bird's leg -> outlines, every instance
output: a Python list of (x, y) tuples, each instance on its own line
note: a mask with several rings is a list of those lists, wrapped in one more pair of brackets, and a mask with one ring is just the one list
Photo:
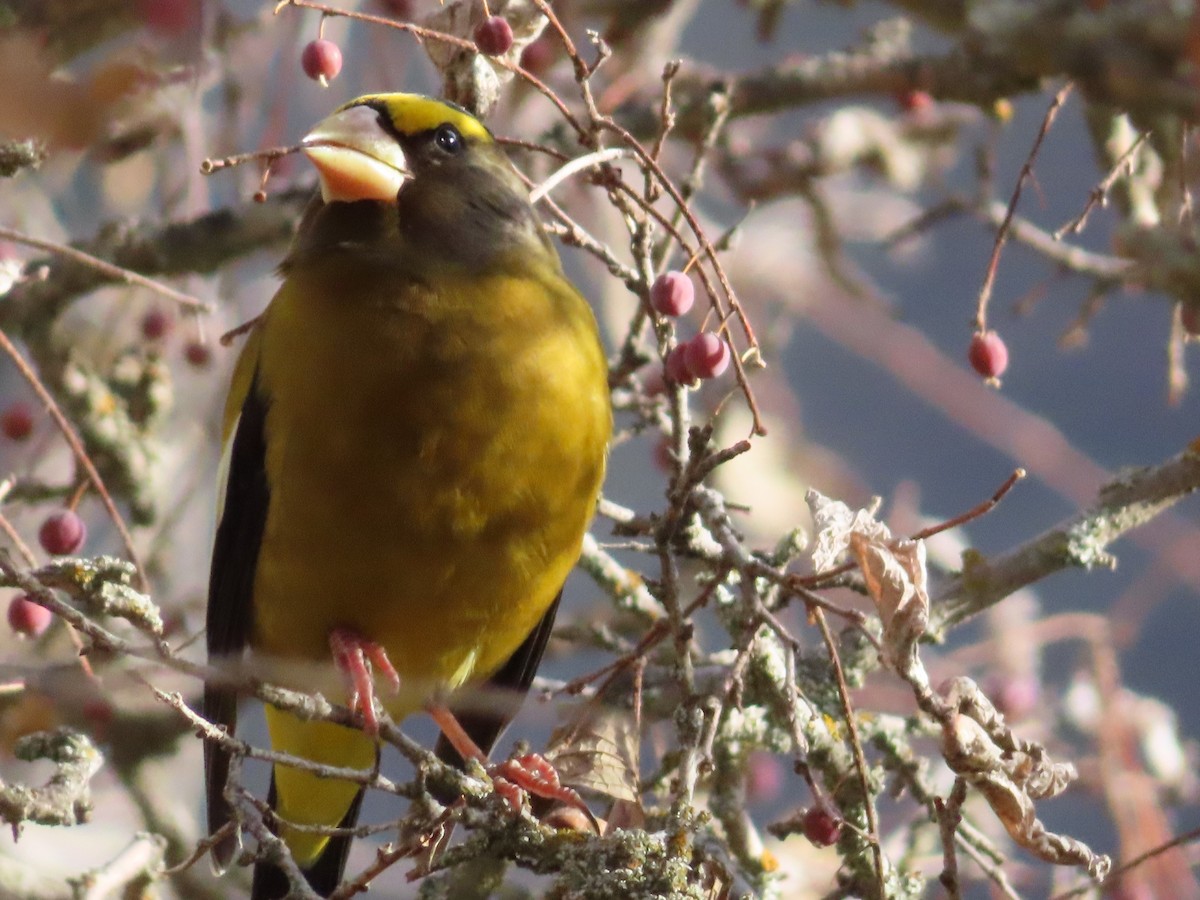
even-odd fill
[(400, 678), (390, 661), (384, 648), (377, 643), (366, 639), (352, 629), (336, 628), (329, 633), (329, 643), (335, 664), (349, 679), (351, 687), (349, 706), (352, 711), (360, 713), (363, 719), (365, 731), (372, 736), (378, 734), (379, 724), (375, 709), (375, 693), (371, 668), (378, 670), (387, 680), (393, 692), (399, 692)]
[(496, 792), (515, 813), (521, 809), (524, 792), (549, 801), (568, 805), (581, 811), (599, 834), (600, 829), (594, 815), (578, 792), (561, 783), (557, 771), (541, 754), (533, 753), (520, 755), (496, 764), (489, 764), (487, 756), (465, 730), (450, 710), (443, 705), (430, 703), (425, 707), (448, 741), (464, 760), (474, 759), (482, 765), (492, 779)]

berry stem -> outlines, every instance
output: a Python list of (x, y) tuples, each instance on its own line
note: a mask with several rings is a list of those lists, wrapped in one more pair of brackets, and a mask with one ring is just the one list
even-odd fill
[(83, 497), (86, 493), (90, 485), (86, 479), (81, 479), (80, 482), (72, 493), (65, 507), (72, 511), (76, 510)]

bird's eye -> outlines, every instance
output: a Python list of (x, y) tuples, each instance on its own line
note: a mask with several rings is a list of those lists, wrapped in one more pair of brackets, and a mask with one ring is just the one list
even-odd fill
[(458, 130), (453, 125), (445, 124), (437, 129), (434, 136), (436, 145), (444, 152), (450, 155), (455, 155), (463, 149), (463, 139)]

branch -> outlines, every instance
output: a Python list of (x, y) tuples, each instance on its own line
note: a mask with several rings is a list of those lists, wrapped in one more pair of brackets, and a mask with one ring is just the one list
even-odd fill
[(90, 781), (104, 763), (102, 756), (86, 735), (62, 727), (54, 732), (38, 732), (19, 739), (14, 750), (16, 757), (29, 762), (40, 759), (47, 759), (56, 765), (56, 771), (42, 787), (32, 788), (22, 785), (9, 785), (0, 780), (0, 819), (11, 826), (16, 835), (25, 821), (45, 825), (71, 826), (87, 822), (91, 813)]
[(1101, 488), (1093, 506), (1063, 522), (1029, 542), (989, 562), (976, 554), (965, 555), (963, 571), (934, 598), (932, 632), (942, 631), (984, 611), (1017, 590), (1062, 569), (1072, 567), (1090, 569), (1098, 565), (1112, 567), (1116, 559), (1105, 548), (1129, 531), (1146, 523), (1200, 487), (1200, 448), (1190, 448), (1157, 467), (1148, 467), (1125, 473)]
[(119, 893), (123, 897), (141, 896), (160, 875), (166, 846), (166, 839), (158, 835), (141, 832), (114, 858), (103, 865), (67, 880), (74, 890), (74, 896), (80, 900), (103, 900)]
[(45, 147), (40, 141), (30, 139), (6, 141), (0, 144), (0, 177), (8, 178), (27, 168), (37, 169), (45, 159), (47, 155)]
[[(171, 276), (214, 272), (235, 259), (288, 240), (313, 190), (308, 186), (293, 188), (269, 197), (263, 204), (250, 202), (209, 213), (186, 222), (163, 225), (157, 223), (104, 226), (93, 239), (72, 245), (88, 255), (143, 275)], [(26, 336), (26, 332), (49, 327), (68, 303), (96, 289), (123, 280), (123, 276), (99, 270), (90, 264), (59, 256), (31, 262), (27, 269), (41, 269), (44, 276), (14, 285), (0, 310), (0, 327)]]
[[(703, 133), (707, 97), (714, 82), (731, 83), (729, 116), (733, 119), (781, 112), (834, 99), (886, 95), (921, 89), (939, 100), (967, 102), (986, 108), (1002, 98), (1039, 91), (1047, 80), (1067, 78), (1075, 82), (1091, 103), (1108, 104), (1144, 117), (1173, 113), (1194, 121), (1200, 114), (1200, 95), (1191, 87), (1188, 39), (1194, 30), (1189, 6), (1181, 4), (1108, 3), (1097, 9), (1095, 4), (993, 0), (977, 15), (968, 16), (966, 3), (896, 0), (892, 2), (962, 41), (946, 54), (915, 54), (909, 44), (910, 25), (902, 20), (880, 23), (863, 47), (794, 60), (738, 76), (690, 61), (682, 66), (672, 88), (677, 110), (676, 137), (695, 139)], [(658, 122), (653, 103), (640, 94), (622, 106), (617, 118), (639, 136), (652, 135)]]

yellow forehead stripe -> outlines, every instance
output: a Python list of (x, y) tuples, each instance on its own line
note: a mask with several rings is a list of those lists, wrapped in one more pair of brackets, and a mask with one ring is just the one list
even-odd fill
[(452, 124), (465, 138), (483, 143), (493, 143), (493, 138), (488, 129), (472, 116), (448, 103), (418, 94), (392, 93), (381, 93), (362, 96), (339, 107), (338, 112), (356, 106), (369, 104), (383, 107), (390, 117), (394, 128), (401, 134), (410, 135), (434, 129), (443, 124)]

